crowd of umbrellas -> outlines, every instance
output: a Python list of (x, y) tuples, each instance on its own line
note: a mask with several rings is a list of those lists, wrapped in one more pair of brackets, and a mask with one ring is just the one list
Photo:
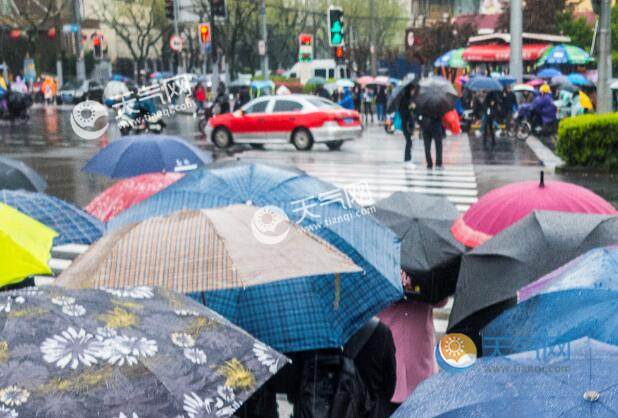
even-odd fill
[[(21, 287), (0, 293), (0, 413), (9, 416), (149, 416), (231, 416), (259, 387), (289, 362), (284, 353), (340, 347), (374, 315), (404, 297), (432, 304), (454, 294), (448, 332), (461, 332), (473, 338), (482, 354), (486, 336), (525, 341), (500, 356), (485, 356), (461, 373), (440, 373), (423, 382), (394, 415), (401, 417), (454, 416), (520, 416), (615, 416), (618, 410), (618, 323), (618, 213), (612, 205), (587, 189), (567, 183), (539, 180), (508, 185), (486, 194), (462, 216), (446, 198), (399, 192), (377, 203), (373, 212), (357, 217), (362, 208), (353, 201), (335, 200), (323, 205), (318, 198), (338, 188), (291, 166), (238, 160), (212, 162), (210, 156), (179, 138), (142, 136), (121, 138), (104, 148), (85, 165), (84, 171), (119, 179), (83, 209), (44, 193), (47, 184), (27, 166), (6, 158), (0, 159), (0, 286)], [(568, 376), (508, 373), (508, 366), (537, 365), (539, 346), (570, 343)], [(26, 277), (52, 274), (48, 265), (52, 245), (83, 243), (90, 247), (48, 286), (23, 287)], [(268, 207), (287, 232), (281, 243), (264, 242), (254, 233), (255, 219)], [(440, 78), (421, 83), (421, 91), (445, 91)], [(422, 106), (440, 106), (440, 98), (453, 94), (448, 90), (427, 103)], [(401, 269), (413, 279), (410, 287), (402, 288)], [(299, 201), (310, 207), (311, 216), (298, 210)], [(488, 365), (502, 371), (488, 373)]]

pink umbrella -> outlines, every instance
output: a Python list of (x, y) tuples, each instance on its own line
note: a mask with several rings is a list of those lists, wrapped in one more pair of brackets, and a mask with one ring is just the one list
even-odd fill
[(451, 229), (452, 233), (457, 240), (468, 247), (476, 247), (510, 226), (534, 211), (543, 210), (595, 214), (617, 214), (616, 209), (608, 202), (588, 189), (569, 183), (553, 181), (545, 183), (542, 172), (540, 183), (532, 181), (513, 183), (491, 191), (482, 197), (479, 201), (469, 208), (467, 212), (456, 220)]
[(375, 78), (373, 82), (374, 84), (386, 86), (389, 85), (389, 78), (385, 76), (379, 76)]
[(356, 80), (358, 84), (362, 85), (373, 84), (376, 82), (374, 78), (370, 76), (362, 76)]
[(104, 222), (106, 222), (123, 211), (149, 197), (167, 187), (181, 178), (184, 175), (180, 173), (149, 173), (121, 180), (108, 188), (92, 200), (85, 208), (87, 212)]
[(529, 81), (524, 84), (526, 84), (533, 87), (538, 87), (546, 83), (546, 81), (542, 79), (538, 78), (540, 79), (534, 79)]

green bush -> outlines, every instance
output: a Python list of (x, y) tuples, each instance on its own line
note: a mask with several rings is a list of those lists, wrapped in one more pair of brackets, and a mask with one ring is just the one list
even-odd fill
[(573, 166), (598, 167), (618, 172), (618, 113), (612, 113), (603, 115), (588, 114), (567, 118), (560, 122), (556, 152), (567, 164)]

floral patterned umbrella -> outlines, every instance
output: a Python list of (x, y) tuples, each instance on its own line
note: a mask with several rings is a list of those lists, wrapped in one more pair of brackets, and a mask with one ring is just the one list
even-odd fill
[(0, 417), (36, 416), (55, 417), (229, 417), (249, 396), (284, 365), (287, 359), (210, 310), (185, 297), (166, 290), (147, 287), (113, 290), (67, 290), (55, 286), (2, 293), (0, 301)]

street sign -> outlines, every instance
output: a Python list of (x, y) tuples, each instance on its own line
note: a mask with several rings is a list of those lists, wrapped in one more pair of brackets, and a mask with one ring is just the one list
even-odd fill
[(265, 40), (259, 40), (258, 43), (258, 52), (260, 56), (265, 56), (266, 54), (266, 45), (264, 41)]
[(173, 34), (170, 38), (169, 45), (171, 50), (176, 52), (180, 52), (182, 50), (183, 46), (183, 41), (181, 37), (177, 35)]
[(311, 62), (313, 59), (313, 36), (310, 34), (301, 33), (299, 36), (299, 53), (298, 62)]

